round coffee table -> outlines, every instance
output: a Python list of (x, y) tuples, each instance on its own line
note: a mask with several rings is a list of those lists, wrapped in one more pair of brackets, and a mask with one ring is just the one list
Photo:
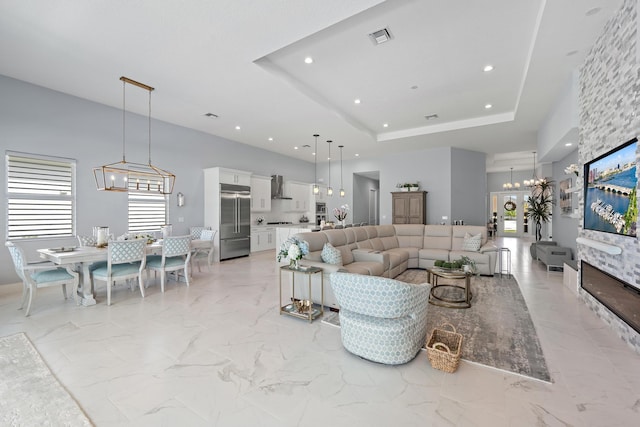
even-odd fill
[[(448, 269), (437, 267), (427, 268), (428, 276), (428, 281), (432, 284), (432, 288), (430, 292), (429, 303), (435, 305), (450, 308), (470, 308), (472, 295), (470, 288), (470, 282), (471, 274), (463, 271), (464, 270)], [(463, 291), (463, 297), (459, 298), (453, 298), (442, 295), (442, 291), (446, 289), (459, 289)], [(438, 278), (453, 280), (464, 280), (464, 286), (450, 284), (438, 284)]]

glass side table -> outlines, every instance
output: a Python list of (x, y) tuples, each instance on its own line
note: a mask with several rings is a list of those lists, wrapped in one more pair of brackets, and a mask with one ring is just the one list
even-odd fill
[[(288, 265), (280, 266), (279, 273), (279, 313), (307, 320), (311, 323), (315, 319), (324, 314), (324, 285), (323, 268), (307, 266), (308, 267), (293, 268)], [(320, 304), (311, 303), (312, 300), (296, 299), (295, 294), (295, 280), (296, 274), (302, 274), (307, 276), (308, 295), (311, 299), (312, 277), (316, 274), (320, 274), (320, 281), (321, 299)], [(292, 296), (291, 303), (283, 305), (282, 298), (282, 271), (288, 271), (292, 273), (291, 294)]]
[[(498, 257), (499, 273), (501, 277), (505, 274), (509, 277), (511, 276), (511, 252), (509, 248), (503, 247), (498, 249)], [(502, 264), (505, 260), (504, 265)]]

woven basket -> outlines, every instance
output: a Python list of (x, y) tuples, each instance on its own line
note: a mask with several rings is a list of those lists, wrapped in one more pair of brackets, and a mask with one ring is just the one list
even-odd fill
[[(458, 367), (460, 359), (463, 337), (461, 334), (457, 333), (455, 327), (449, 323), (444, 323), (438, 328), (434, 328), (428, 341), (426, 346), (429, 360), (433, 368), (446, 372), (451, 373), (455, 372)], [(445, 327), (450, 327), (452, 331), (441, 329)]]

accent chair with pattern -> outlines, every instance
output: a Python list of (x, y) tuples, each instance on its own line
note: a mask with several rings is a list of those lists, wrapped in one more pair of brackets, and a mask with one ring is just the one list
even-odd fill
[(412, 360), (426, 342), (426, 321), (429, 293), (432, 285), (427, 284), (411, 284), (387, 278), (340, 272), (334, 272), (331, 277), (331, 286), (340, 307), (339, 315), (340, 319), (342, 343), (348, 351), (365, 359), (380, 363), (393, 365), (406, 363)]
[(146, 264), (147, 272), (147, 283), (149, 283), (149, 271), (152, 270), (155, 272), (160, 271), (161, 277), (161, 291), (164, 292), (166, 272), (176, 272), (183, 270), (187, 286), (189, 286), (190, 273), (189, 268), (191, 253), (190, 245), (191, 239), (189, 234), (184, 236), (175, 236), (163, 238), (162, 247), (162, 256), (154, 255), (148, 256)]
[[(107, 304), (111, 305), (111, 293), (112, 283), (116, 281), (138, 278), (139, 287), (142, 297), (144, 297), (144, 286), (142, 274), (145, 268), (146, 258), (146, 239), (133, 239), (135, 240), (114, 241), (110, 241), (108, 247), (108, 259), (107, 266), (97, 268), (91, 272), (92, 283), (97, 280), (106, 282), (107, 286)], [(133, 283), (130, 288), (133, 290)]]
[(78, 304), (78, 298), (77, 291), (79, 284), (79, 274), (71, 270), (71, 267), (58, 267), (54, 264), (50, 262), (32, 263), (27, 263), (23, 249), (12, 242), (5, 242), (14, 263), (15, 270), (23, 283), (23, 294), (21, 310), (27, 302), (27, 308), (25, 312), (25, 316), (29, 316), (31, 311), (32, 301), (38, 288), (53, 286), (62, 286), (63, 296), (67, 300), (66, 284), (70, 285), (71, 291), (74, 295), (76, 304)]

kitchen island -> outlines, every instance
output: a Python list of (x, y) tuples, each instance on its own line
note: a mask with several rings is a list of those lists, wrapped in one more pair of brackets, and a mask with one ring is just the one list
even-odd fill
[[(277, 255), (283, 242), (284, 242), (289, 238), (299, 233), (303, 233), (315, 230), (315, 229), (319, 230), (319, 227), (313, 224), (292, 224), (290, 225), (281, 225), (277, 226), (276, 231), (275, 243), (276, 255), (276, 261), (277, 259)], [(281, 264), (289, 263), (286, 260), (282, 260)]]

